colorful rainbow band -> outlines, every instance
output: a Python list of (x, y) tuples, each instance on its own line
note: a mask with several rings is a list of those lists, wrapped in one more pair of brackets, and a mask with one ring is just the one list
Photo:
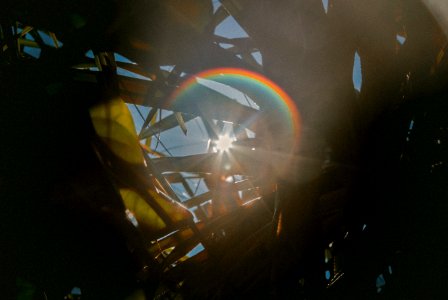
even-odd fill
[(266, 111), (274, 110), (280, 112), (289, 125), (295, 140), (299, 140), (301, 121), (299, 111), (295, 103), (284, 90), (271, 80), (261, 74), (243, 69), (235, 68), (218, 68), (204, 71), (203, 71), (187, 78), (175, 91), (169, 98), (171, 105), (182, 100), (182, 98), (190, 93), (194, 93), (194, 89), (199, 85), (197, 78), (201, 78), (218, 82), (232, 87), (246, 94)]

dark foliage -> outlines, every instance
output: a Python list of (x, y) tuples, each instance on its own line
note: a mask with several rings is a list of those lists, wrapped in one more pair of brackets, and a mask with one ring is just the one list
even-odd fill
[[(240, 298), (319, 299), (446, 299), (448, 231), (447, 138), (448, 126), (446, 37), (442, 27), (423, 1), (330, 1), (327, 13), (319, 1), (223, 0), (215, 13), (211, 1), (47, 1), (3, 2), (0, 14), (0, 248), (0, 273), (3, 299), (62, 299), (75, 285), (83, 289), (83, 299), (124, 299), (140, 288), (148, 298), (227, 299)], [(151, 107), (140, 137), (152, 137), (179, 125), (185, 133), (185, 122), (200, 116), (211, 139), (226, 121), (240, 129), (248, 119), (262, 116), (264, 121), (251, 127), (260, 136), (268, 135), (271, 144), (261, 146), (281, 149), (275, 111), (260, 101), (261, 113), (218, 93), (205, 91), (187, 104), (174, 106), (167, 100), (182, 81), (181, 73), (191, 74), (218, 67), (235, 67), (260, 72), (279, 84), (295, 100), (302, 117), (301, 144), (294, 154), (298, 161), (285, 175), (275, 176), (269, 157), (258, 156), (247, 150), (264, 142), (256, 139), (239, 140), (242, 151), (230, 152), (242, 162), (224, 172), (214, 167), (215, 153), (192, 156), (154, 158), (144, 151), (146, 166), (134, 165), (119, 157), (95, 129), (88, 110), (120, 96), (127, 102)], [(125, 217), (125, 207), (119, 192), (123, 187), (136, 191), (167, 226), (145, 232), (134, 228)], [(171, 199), (180, 201), (170, 184), (181, 182), (190, 195), (186, 207), (199, 207), (212, 198), (214, 206), (211, 212), (202, 211), (197, 224), (189, 217), (178, 222), (149, 190), (164, 190)], [(214, 28), (229, 14), (247, 31), (249, 38), (229, 39), (213, 35)], [(197, 196), (188, 185), (182, 172), (190, 172), (205, 182), (210, 192)], [(355, 90), (352, 81), (354, 53), (360, 54), (362, 69), (362, 90)], [(246, 190), (249, 183), (257, 201), (252, 205), (240, 205), (238, 191)], [(220, 178), (242, 173), (248, 176), (242, 183), (226, 183)], [(207, 250), (187, 260), (182, 259), (200, 241)], [(158, 108), (176, 111), (171, 117), (154, 122)], [(116, 75), (118, 67), (152, 80), (145, 80)], [(38, 60), (23, 51), (28, 44), (41, 50)], [(248, 58), (256, 49), (264, 56), (262, 66)], [(54, 37), (56, 47), (44, 43), (39, 29)], [(135, 64), (114, 61), (114, 51), (131, 59)], [(35, 297), (22, 298), (23, 286), (31, 286)], [(228, 51), (218, 46), (220, 41), (233, 45)], [(96, 55), (92, 60), (84, 55), (89, 49)], [(173, 65), (172, 71), (163, 71), (160, 66)], [(28, 28), (32, 41), (22, 33)], [(397, 34), (406, 41), (398, 43)]]

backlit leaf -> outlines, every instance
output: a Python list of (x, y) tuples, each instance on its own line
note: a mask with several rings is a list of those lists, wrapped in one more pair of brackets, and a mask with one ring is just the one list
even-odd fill
[(152, 232), (161, 230), (165, 228), (166, 224), (161, 218), (147, 202), (137, 193), (129, 189), (124, 189), (120, 189), (120, 194), (122, 198), (124, 204), (127, 209), (134, 215), (138, 222), (139, 226), (143, 232), (148, 231)]
[(90, 115), (96, 132), (99, 136), (109, 147), (112, 152), (127, 162), (135, 164), (142, 164), (144, 160), (138, 140), (132, 117), (125, 103), (120, 98), (115, 98), (110, 101), (100, 104), (90, 109)]
[[(179, 122), (175, 114), (173, 114), (163, 119), (151, 126), (143, 130), (142, 131), (140, 135), (140, 139), (142, 139), (150, 137), (154, 135), (175, 127), (179, 126)], [(189, 121), (195, 118), (197, 116), (189, 115), (184, 115), (183, 117), (184, 123)]]
[(179, 125), (185, 135), (187, 134), (187, 128), (185, 122), (181, 113), (179, 112), (175, 112), (174, 114)]

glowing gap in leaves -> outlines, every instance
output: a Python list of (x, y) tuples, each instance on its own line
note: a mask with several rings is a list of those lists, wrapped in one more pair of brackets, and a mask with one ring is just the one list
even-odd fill
[(356, 50), (354, 58), (353, 77), (353, 83), (354, 87), (358, 92), (361, 90), (362, 84), (361, 60), (359, 55), (357, 51)]

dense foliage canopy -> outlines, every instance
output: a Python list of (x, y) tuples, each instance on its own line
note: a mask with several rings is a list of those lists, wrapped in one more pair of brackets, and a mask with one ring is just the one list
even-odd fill
[(166, 299), (296, 298), (301, 299), (444, 299), (448, 294), (444, 285), (448, 278), (447, 248), (448, 178), (447, 29), (448, 12), (443, 1), (397, 0), (292, 1), (250, 0), (15, 1), (9, 0), (0, 3), (0, 200), (0, 270), (4, 299)]

